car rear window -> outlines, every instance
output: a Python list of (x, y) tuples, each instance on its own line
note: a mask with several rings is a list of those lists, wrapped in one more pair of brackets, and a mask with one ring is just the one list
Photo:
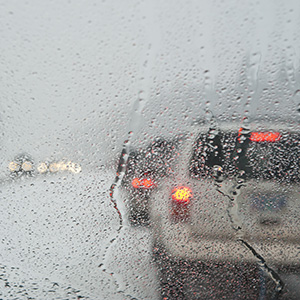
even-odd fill
[(229, 177), (240, 175), (248, 178), (265, 179), (274, 179), (287, 182), (300, 181), (300, 161), (299, 157), (300, 143), (300, 135), (296, 133), (279, 133), (271, 132), (266, 139), (260, 138), (267, 135), (264, 133), (252, 132), (245, 134), (242, 139), (238, 132), (223, 132), (209, 131), (211, 132), (199, 134), (193, 146), (192, 155), (189, 167), (191, 176), (198, 179), (205, 177), (213, 178), (219, 176), (222, 172), (222, 176)]
[(158, 178), (166, 176), (170, 173), (172, 165), (176, 157), (178, 143), (181, 143), (181, 139), (180, 137), (173, 140), (166, 140), (162, 138), (158, 138), (145, 148), (135, 150), (129, 153), (129, 157), (124, 182), (127, 181), (131, 183), (132, 177), (139, 176), (137, 177), (146, 175), (154, 178)]

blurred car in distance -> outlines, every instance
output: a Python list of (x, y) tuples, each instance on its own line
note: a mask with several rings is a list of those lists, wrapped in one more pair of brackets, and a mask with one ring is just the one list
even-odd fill
[(69, 171), (72, 173), (77, 173), (81, 172), (81, 166), (77, 163), (65, 160), (60, 161), (56, 162), (56, 161), (49, 162), (45, 161), (40, 163), (36, 165), (30, 155), (22, 153), (16, 156), (13, 161), (9, 162), (8, 167), (11, 177), (18, 177), (27, 175), (32, 176), (35, 172), (39, 174), (51, 173), (55, 173), (59, 171)]

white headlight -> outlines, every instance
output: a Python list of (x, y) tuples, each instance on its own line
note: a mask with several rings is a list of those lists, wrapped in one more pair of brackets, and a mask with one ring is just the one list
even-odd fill
[(33, 170), (33, 166), (31, 162), (30, 161), (26, 161), (22, 163), (22, 169), (26, 172), (32, 171)]
[(49, 167), (50, 172), (54, 173), (59, 171), (59, 165), (56, 163), (51, 163)]
[(19, 171), (20, 167), (20, 165), (18, 163), (14, 162), (10, 162), (9, 165), (9, 169), (12, 173), (13, 172)]
[(46, 163), (42, 162), (43, 163), (40, 163), (37, 169), (39, 173), (45, 173), (46, 172), (48, 168)]
[(72, 173), (76, 173), (76, 174), (80, 172), (81, 172), (81, 167), (80, 165), (76, 163), (72, 163), (72, 165), (71, 163), (69, 169)]

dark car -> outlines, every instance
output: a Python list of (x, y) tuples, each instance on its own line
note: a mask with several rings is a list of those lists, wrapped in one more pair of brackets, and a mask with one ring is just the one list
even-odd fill
[(126, 191), (128, 200), (127, 203), (129, 220), (131, 225), (137, 226), (142, 225), (146, 226), (150, 224), (149, 213), (149, 199), (152, 193), (157, 187), (162, 179), (169, 176), (172, 172), (172, 168), (178, 154), (178, 147), (182, 140), (181, 135), (172, 140), (168, 140), (161, 137), (154, 140), (151, 144), (144, 148), (136, 150), (132, 149), (130, 150), (124, 178), (123, 177), (122, 184), (123, 187)]

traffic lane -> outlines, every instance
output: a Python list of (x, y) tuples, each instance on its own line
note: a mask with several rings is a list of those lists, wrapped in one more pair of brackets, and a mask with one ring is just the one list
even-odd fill
[[(157, 287), (155, 279), (155, 271), (151, 259), (151, 247), (149, 230), (142, 230), (125, 226), (119, 231), (119, 217), (111, 202), (109, 195), (109, 189), (115, 177), (114, 171), (94, 170), (87, 170), (83, 169), (80, 174), (69, 174), (61, 173), (5, 180), (1, 184), (1, 205), (2, 217), (0, 221), (0, 233), (2, 240), (0, 247), (0, 259), (2, 274), (6, 281), (1, 281), (2, 286), (0, 295), (5, 299), (9, 299), (14, 295), (35, 297), (51, 299), (53, 293), (53, 299), (68, 292), (73, 289), (86, 299), (153, 299)], [(6, 288), (6, 282), (10, 283)]]
[[(88, 171), (84, 169), (80, 174), (50, 174), (45, 176), (25, 177), (14, 180), (9, 179), (1, 188), (1, 204), (2, 216), (0, 230), (2, 238), (0, 257), (1, 278), (6, 280), (0, 280), (1, 296), (6, 299), (13, 299), (13, 295), (23, 295), (27, 293), (30, 297), (53, 299), (77, 297), (79, 295), (85, 299), (159, 299), (160, 283), (163, 279), (161, 268), (168, 274), (172, 269), (168, 264), (160, 265), (152, 262), (152, 253), (151, 228), (135, 227), (128, 226), (125, 210), (121, 209), (125, 198), (117, 197), (117, 205), (122, 211), (123, 224), (120, 231), (119, 216), (112, 203), (108, 192), (115, 175), (112, 171)], [(185, 293), (196, 295), (205, 291), (211, 295), (217, 294), (208, 282), (212, 274), (208, 269), (202, 271), (196, 270), (197, 276), (201, 275), (205, 281), (202, 285), (194, 278), (189, 277), (187, 273), (182, 273), (180, 279), (186, 282)], [(298, 274), (281, 274), (287, 288), (282, 299), (298, 299), (300, 282)], [(226, 282), (226, 271), (216, 268), (218, 276)], [(179, 286), (178, 278), (173, 278), (177, 290)], [(206, 289), (200, 289), (204, 284)], [(193, 266), (189, 262), (188, 267)]]
[(284, 284), (284, 288), (281, 292), (277, 292), (275, 282), (260, 268), (259, 264), (243, 262), (244, 261), (237, 262), (221, 261), (217, 262), (211, 261), (190, 261), (180, 260), (170, 256), (158, 245), (155, 252), (156, 263), (158, 271), (158, 277), (162, 291), (162, 295), (167, 299), (239, 299), (299, 299), (300, 289), (300, 277), (299, 270), (282, 269), (278, 270), (274, 267)]

